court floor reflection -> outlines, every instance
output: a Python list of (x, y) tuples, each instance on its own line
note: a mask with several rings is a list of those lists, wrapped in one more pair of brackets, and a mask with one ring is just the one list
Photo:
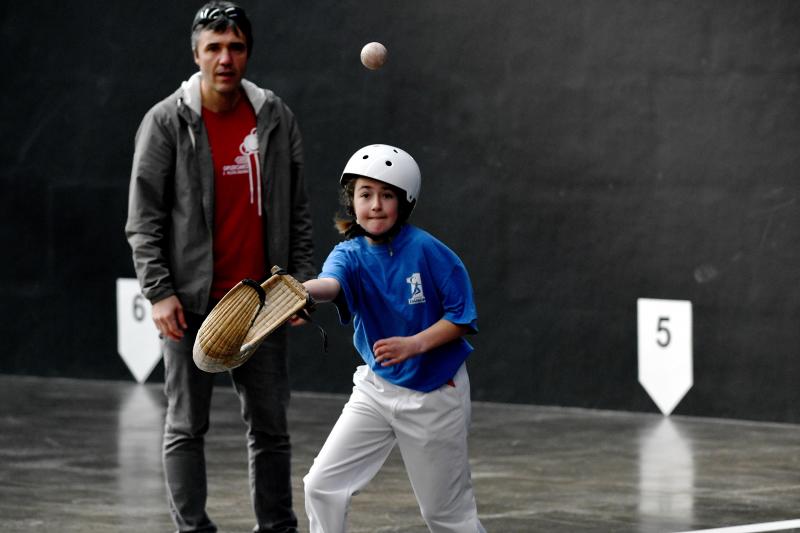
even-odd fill
[(152, 509), (163, 505), (164, 500), (161, 453), (161, 432), (156, 429), (163, 425), (164, 411), (160, 391), (148, 386), (138, 384), (124, 389), (119, 410), (116, 441), (118, 470), (117, 481), (117, 492), (123, 515), (119, 517), (122, 522), (147, 524), (147, 516), (140, 516), (143, 509)]
[(667, 416), (644, 430), (640, 440), (639, 475), (639, 514), (656, 530), (663, 528), (673, 529), (690, 527), (694, 519), (694, 487), (695, 471), (692, 444), (690, 439), (682, 435), (680, 427)]
[[(606, 533), (660, 533), (800, 519), (800, 426), (576, 409), (475, 402), (470, 447), (473, 478), (481, 519), (489, 532)], [(160, 384), (53, 379), (0, 375), (0, 530), (11, 533), (45, 529), (68, 533), (173, 531), (165, 500), (161, 462), (164, 403)], [(250, 531), (253, 525), (248, 489), (245, 432), (236, 395), (229, 387), (217, 387), (212, 405), (211, 430), (207, 438), (210, 514), (223, 532)], [(394, 452), (373, 482), (354, 498), (349, 518), (351, 533), (426, 532), (398, 453)], [(289, 412), (293, 449), (293, 493), (301, 531), (308, 531), (303, 509), (302, 476), (306, 473), (346, 401), (346, 396), (295, 392)]]

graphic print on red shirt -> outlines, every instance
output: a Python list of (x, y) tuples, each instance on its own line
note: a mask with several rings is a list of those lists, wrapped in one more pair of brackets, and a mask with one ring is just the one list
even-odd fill
[(242, 96), (234, 109), (228, 112), (216, 113), (203, 107), (202, 116), (208, 133), (215, 173), (214, 222), (213, 240), (214, 272), (211, 294), (211, 298), (218, 299), (245, 277), (258, 280), (264, 277), (266, 272), (262, 216), (262, 181), (257, 138), (255, 113), (248, 99)]

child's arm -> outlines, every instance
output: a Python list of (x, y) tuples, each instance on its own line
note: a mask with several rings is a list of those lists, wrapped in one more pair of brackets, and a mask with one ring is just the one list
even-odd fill
[[(304, 286), (313, 299), (317, 302), (329, 302), (335, 299), (340, 290), (340, 284), (334, 278), (324, 278), (322, 279), (313, 279), (303, 282)], [(306, 320), (294, 314), (288, 323), (292, 326), (299, 326), (305, 324)]]
[(375, 360), (383, 366), (391, 366), (445, 344), (469, 333), (470, 327), (463, 325), (455, 324), (445, 319), (441, 319), (431, 326), (415, 335), (407, 337), (392, 337), (379, 340), (374, 344), (373, 349)]
[(341, 287), (338, 281), (333, 278), (324, 278), (320, 279), (312, 279), (304, 282), (303, 285), (315, 301), (320, 302), (329, 302), (334, 300), (339, 293)]

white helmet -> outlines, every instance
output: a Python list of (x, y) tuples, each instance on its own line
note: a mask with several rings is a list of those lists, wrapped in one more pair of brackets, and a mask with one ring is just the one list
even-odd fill
[(421, 174), (418, 166), (414, 159), (406, 152), (401, 149), (392, 146), (380, 144), (375, 144), (361, 148), (350, 158), (345, 167), (340, 178), (340, 185), (344, 186), (348, 179), (354, 176), (361, 176), (381, 181), (397, 187), (405, 192), (407, 201), (414, 206), (418, 198), (421, 185)]

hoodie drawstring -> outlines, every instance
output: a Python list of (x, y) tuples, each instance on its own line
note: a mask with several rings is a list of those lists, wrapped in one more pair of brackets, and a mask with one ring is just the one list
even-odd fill
[(254, 181), (256, 190), (258, 211), (259, 218), (262, 214), (261, 183), (261, 172), (259, 159), (258, 144), (257, 129), (253, 128), (250, 133), (244, 140), (240, 147), (240, 153), (248, 158), (248, 170), (250, 190), (250, 203), (254, 204)]

